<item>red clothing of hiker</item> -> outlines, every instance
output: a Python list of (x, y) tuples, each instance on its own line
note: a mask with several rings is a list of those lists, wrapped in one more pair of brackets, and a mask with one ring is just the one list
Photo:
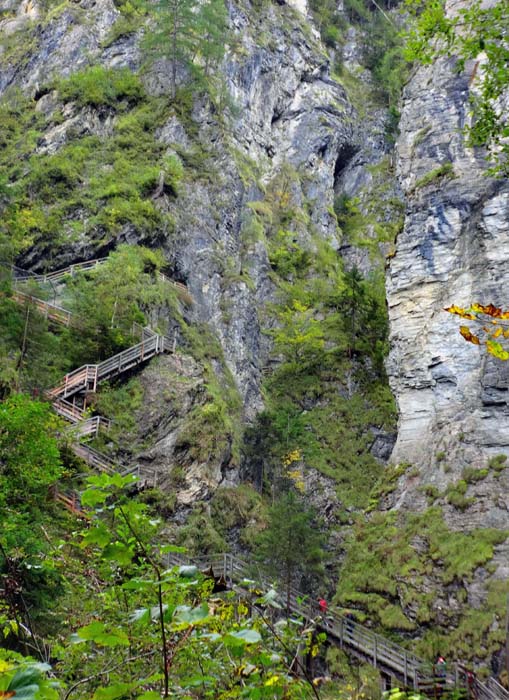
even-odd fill
[(321, 598), (318, 602), (318, 605), (321, 613), (324, 614), (327, 612), (327, 603), (325, 599)]

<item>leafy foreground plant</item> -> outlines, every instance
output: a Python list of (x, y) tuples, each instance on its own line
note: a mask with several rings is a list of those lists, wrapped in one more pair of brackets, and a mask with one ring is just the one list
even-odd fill
[(7, 654), (0, 649), (0, 699), (15, 698), (19, 700), (58, 700), (59, 696), (57, 689), (58, 684), (47, 679), (46, 674), (51, 668), (48, 664), (38, 663), (26, 660), (15, 654)]
[[(79, 584), (79, 601), (75, 597), (72, 624), (78, 628), (71, 640), (53, 649), (60, 659), (56, 667), (57, 674), (67, 686), (63, 699), (112, 700), (119, 697), (152, 700), (159, 698), (293, 698), (320, 697), (297, 658), (317, 644), (312, 631), (296, 620), (274, 622), (275, 592), (260, 598), (258, 592), (241, 600), (232, 592), (212, 598), (213, 583), (191, 566), (167, 568), (164, 563), (167, 553), (183, 550), (171, 545), (161, 545), (161, 524), (147, 513), (146, 507), (127, 495), (125, 490), (133, 484), (132, 477), (102, 475), (88, 478), (89, 487), (82, 495), (82, 505), (94, 509), (80, 537), (81, 554), (84, 558)], [(77, 586), (77, 572), (71, 572), (73, 588)]]

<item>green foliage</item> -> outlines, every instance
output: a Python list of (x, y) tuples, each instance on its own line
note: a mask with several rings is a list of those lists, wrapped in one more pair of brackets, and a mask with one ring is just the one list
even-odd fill
[(424, 175), (416, 181), (413, 187), (413, 191), (423, 187), (442, 178), (453, 178), (455, 177), (453, 165), (451, 162), (446, 162)]
[(38, 510), (42, 500), (46, 497), (49, 487), (56, 482), (62, 473), (62, 467), (59, 450), (55, 436), (60, 421), (52, 413), (49, 405), (32, 400), (23, 395), (14, 395), (0, 405), (0, 459), (2, 466), (0, 473), (0, 506), (3, 513), (13, 520), (7, 524), (4, 520), (2, 536), (9, 542), (11, 537), (21, 544), (23, 536), (18, 530), (18, 523), (29, 522), (33, 510)]
[(506, 113), (501, 106), (500, 99), (509, 85), (509, 49), (502, 39), (509, 20), (507, 4), (503, 2), (487, 7), (476, 1), (454, 13), (447, 15), (442, 1), (424, 2), (417, 0), (408, 0), (406, 4), (415, 17), (406, 37), (406, 55), (409, 60), (417, 60), (423, 63), (430, 63), (441, 55), (455, 55), (458, 59), (458, 70), (462, 70), (469, 59), (479, 61), (482, 54), (482, 75), (474, 79), (475, 88), (471, 92), (471, 100), (474, 118), (471, 126), (466, 129), (467, 143), (471, 146), (487, 145), (493, 165), (492, 173), (503, 175), (507, 174), (509, 149), (506, 138), (509, 133)]
[(291, 489), (281, 494), (269, 510), (267, 528), (261, 532), (257, 540), (255, 556), (264, 571), (281, 582), (285, 589), (289, 600), (291, 586), (297, 587), (302, 578), (312, 579), (323, 575), (322, 563), (324, 538), (317, 525), (317, 514), (306, 506), (302, 498)]
[(186, 416), (186, 420), (177, 440), (178, 449), (186, 450), (193, 459), (203, 462), (219, 460), (222, 462), (227, 460), (232, 464), (238, 464), (240, 457), (240, 442), (242, 433), (240, 419), (242, 403), (232, 375), (225, 366), (223, 374), (217, 373), (208, 362), (205, 367), (206, 383), (206, 390), (204, 398), (204, 403), (197, 406)]
[(296, 650), (307, 641), (308, 632), (291, 620), (276, 632), (262, 608), (252, 618), (249, 610), (260, 594), (246, 591), (244, 601), (237, 601), (235, 594), (211, 597), (211, 582), (192, 567), (169, 567), (164, 562), (166, 552), (182, 551), (165, 543), (160, 524), (143, 505), (128, 497), (125, 491), (133, 481), (128, 477), (102, 475), (91, 479), (81, 499), (92, 509), (90, 521), (81, 534), (81, 554), (71, 550), (68, 554), (86, 559), (86, 573), (75, 562), (70, 572), (74, 587), (81, 589), (72, 609), (72, 629), (76, 630), (69, 641), (60, 641), (54, 652), (58, 659), (56, 674), (70, 687), (78, 700), (120, 698), (128, 694), (141, 700), (178, 695), (225, 698), (296, 699), (305, 696), (306, 681), (289, 671)]
[(348, 29), (348, 25), (342, 13), (338, 12), (337, 4), (329, 0), (322, 2), (318, 0), (311, 0), (310, 7), (315, 21), (321, 34), (322, 39), (326, 46), (333, 49), (342, 48), (344, 38)]
[[(476, 529), (467, 533), (450, 531), (446, 526), (440, 507), (433, 507), (422, 513), (374, 513), (369, 520), (359, 518), (347, 547), (348, 553), (341, 572), (336, 600), (341, 605), (357, 608), (359, 616), (365, 615), (389, 629), (408, 630), (426, 623), (430, 631), (424, 635), (425, 640), (430, 639), (436, 623), (435, 616), (439, 614), (433, 606), (435, 594), (428, 584), (432, 581), (437, 588), (454, 591), (461, 603), (466, 602), (457, 591), (471, 580), (478, 568), (487, 564), (493, 556), (495, 547), (506, 540), (508, 533), (492, 529)], [(458, 622), (454, 608), (439, 612), (447, 618), (440, 620), (440, 626), (455, 630)], [(447, 643), (440, 649), (448, 649), (444, 653), (456, 655), (460, 640), (455, 631), (447, 637)], [(461, 643), (462, 653), (458, 656), (465, 659), (478, 654), (481, 643), (466, 651)], [(482, 613), (483, 608), (475, 609), (461, 605), (461, 616), (471, 616)], [(484, 625), (481, 637), (487, 634), (489, 625)]]
[(462, 472), (462, 479), (469, 484), (471, 483), (475, 483), (486, 478), (489, 473), (489, 469), (485, 468), (465, 467)]
[(229, 539), (240, 530), (240, 541), (251, 548), (255, 545), (256, 538), (267, 523), (267, 508), (259, 493), (246, 483), (236, 487), (222, 487), (216, 490), (210, 502), (210, 509), (211, 517), (216, 529), (224, 539)]
[(265, 199), (250, 204), (258, 235), (264, 232), (273, 268), (273, 278), (279, 289), (279, 300), (267, 309), (269, 334), (273, 339), (277, 365), (265, 380), (266, 410), (248, 432), (246, 449), (253, 461), (259, 464), (261, 453), (265, 477), (268, 481), (276, 479), (286, 455), (299, 450), (303, 459), (302, 469), (315, 468), (338, 482), (338, 497), (347, 504), (363, 505), (381, 470), (380, 464), (370, 453), (372, 439), (371, 426), (390, 428), (395, 418), (395, 407), (385, 380), (383, 361), (387, 348), (386, 340), (387, 324), (383, 278), (380, 274), (364, 280), (357, 270), (344, 271), (336, 252), (318, 236), (309, 236), (309, 215), (299, 203), (300, 178), (294, 170), (288, 168), (268, 185)]
[(107, 439), (120, 447), (127, 442), (131, 443), (135, 439), (137, 424), (137, 412), (142, 405), (143, 397), (142, 387), (138, 377), (134, 377), (126, 381), (122, 381), (115, 385), (110, 384), (102, 385), (97, 394), (89, 399), (89, 404), (93, 405), (99, 415), (106, 417), (113, 421), (109, 430)]
[(20, 636), (24, 638), (20, 623), (24, 624), (29, 636), (35, 637), (34, 621), (43, 613), (51, 600), (56, 598), (60, 592), (60, 583), (52, 562), (48, 560), (48, 536), (46, 528), (50, 528), (54, 514), (49, 495), (50, 488), (61, 478), (64, 472), (57, 440), (57, 432), (60, 428), (60, 420), (52, 413), (49, 405), (32, 400), (18, 393), (0, 404), (0, 511), (2, 515), (2, 527), (0, 535), (0, 578), (7, 582), (0, 608), (0, 639)]
[(205, 504), (196, 504), (185, 525), (179, 529), (177, 536), (177, 543), (181, 546), (185, 547), (190, 554), (197, 555), (201, 555), (213, 553), (223, 553), (229, 549), (224, 536), (225, 532), (219, 532), (215, 522), (208, 512)]
[(155, 25), (150, 33), (146, 35), (144, 42), (145, 49), (154, 56), (167, 58), (170, 63), (171, 94), (173, 99), (177, 96), (177, 69), (179, 65), (185, 66), (192, 75), (199, 80), (209, 77), (210, 70), (222, 59), (227, 33), (227, 15), (225, 6), (222, 0), (208, 0), (200, 4), (194, 0), (158, 0), (153, 10), (155, 14)]
[(383, 696), (383, 700), (423, 700), (426, 696), (421, 694), (416, 691), (410, 691), (402, 690), (396, 687), (394, 687), (388, 691), (384, 691)]
[(139, 30), (147, 12), (147, 7), (144, 0), (114, 0), (115, 7), (120, 11), (121, 15), (113, 25), (104, 43), (106, 47), (111, 45), (120, 38), (127, 36)]
[[(362, 63), (372, 73), (377, 98), (392, 109), (396, 109), (401, 91), (409, 72), (409, 64), (404, 55), (402, 38), (393, 18), (386, 11), (397, 3), (380, 1), (376, 6), (367, 0), (344, 0), (344, 13), (338, 11), (337, 5), (329, 0), (322, 2), (315, 0), (311, 4), (311, 10), (320, 30), (322, 39), (327, 46), (333, 49), (340, 55), (346, 38), (349, 22), (364, 34)], [(340, 60), (336, 59), (336, 70), (342, 75), (344, 70), (340, 64)]]
[(35, 395), (55, 383), (67, 371), (71, 368), (67, 352), (67, 340), (68, 334), (65, 330), (58, 334), (53, 334), (49, 330), (47, 321), (31, 303), (21, 306), (7, 296), (0, 298), (0, 397), (5, 398), (11, 393), (18, 390), (31, 393)]
[(351, 198), (344, 194), (336, 196), (334, 203), (334, 209), (341, 230), (352, 244), (367, 247), (370, 251), (374, 259), (382, 259), (379, 243), (394, 243), (398, 234), (402, 230), (404, 219), (404, 206), (402, 201), (394, 196), (392, 167), (388, 159), (384, 159), (377, 164), (369, 167), (372, 178), (369, 187), (362, 190), (358, 196)]
[(32, 659), (13, 654), (7, 654), (0, 648), (0, 697), (5, 698), (16, 697), (25, 700), (59, 700), (58, 683), (48, 679), (47, 675), (51, 668), (48, 664), (39, 663)]
[(496, 472), (501, 472), (509, 466), (507, 463), (507, 455), (499, 454), (489, 459), (488, 463), (488, 467)]
[(394, 465), (390, 464), (386, 466), (371, 493), (371, 497), (368, 510), (372, 510), (377, 507), (378, 507), (380, 500), (384, 498), (396, 490), (400, 477), (407, 472), (412, 465), (405, 462)]
[(280, 230), (277, 234), (270, 253), (269, 260), (274, 271), (283, 279), (287, 279), (296, 274), (302, 274), (310, 265), (310, 253), (299, 245), (295, 239), (295, 235), (288, 231)]
[(72, 74), (69, 78), (60, 81), (57, 86), (60, 96), (64, 102), (75, 101), (80, 107), (91, 106), (96, 108), (103, 107), (110, 107), (116, 110), (122, 110), (141, 101), (144, 93), (140, 78), (127, 68), (109, 69), (102, 66), (97, 65)]
[(468, 487), (467, 480), (462, 479), (457, 482), (449, 485), (446, 491), (448, 503), (463, 511), (469, 508), (474, 503), (475, 499), (472, 497), (467, 497), (466, 492)]
[(173, 287), (157, 276), (164, 262), (162, 255), (143, 247), (123, 244), (101, 265), (68, 281), (68, 304), (79, 320), (79, 324), (71, 327), (71, 350), (76, 364), (104, 359), (141, 339), (133, 334), (133, 323), (145, 324), (151, 313), (165, 307), (171, 308), (176, 293)]
[[(72, 240), (84, 234), (97, 241), (110, 241), (128, 224), (147, 239), (171, 228), (171, 220), (155, 206), (152, 196), (161, 186), (166, 194), (175, 196), (182, 173), (182, 165), (176, 156), (166, 156), (164, 145), (155, 139), (155, 131), (165, 118), (166, 106), (162, 100), (149, 98), (140, 91), (137, 106), (116, 116), (111, 135), (101, 140), (95, 136), (78, 136), (69, 129), (66, 143), (55, 153), (34, 154), (36, 141), (43, 128), (51, 126), (56, 114), (45, 117), (35, 111), (35, 103), (13, 96), (0, 103), (0, 112), (6, 126), (4, 148), (0, 156), (0, 182), (9, 183), (6, 213), (0, 226), (0, 236), (14, 253), (35, 242), (44, 242), (46, 249), (55, 247), (59, 242)], [(76, 91), (81, 86), (76, 73), (75, 99), (89, 100), (87, 91), (80, 97)], [(129, 72), (130, 80), (139, 80)]]

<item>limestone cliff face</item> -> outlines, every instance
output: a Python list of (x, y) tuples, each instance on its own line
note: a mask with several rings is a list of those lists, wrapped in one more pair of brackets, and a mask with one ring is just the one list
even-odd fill
[[(404, 509), (424, 509), (428, 501), (422, 490), (433, 486), (442, 496), (466, 475), (465, 468), (488, 468), (488, 477), (478, 481), (467, 478), (466, 498), (473, 501), (459, 510), (442, 498), (446, 520), (453, 530), (486, 527), (509, 528), (508, 470), (494, 472), (488, 464), (491, 457), (509, 454), (509, 421), (508, 388), (509, 368), (463, 340), (458, 333), (459, 321), (442, 309), (454, 303), (464, 307), (475, 301), (507, 306), (507, 283), (509, 276), (509, 186), (507, 181), (488, 178), (483, 151), (466, 148), (461, 131), (469, 119), (469, 84), (473, 65), (458, 75), (452, 59), (417, 69), (406, 88), (397, 150), (399, 175), (406, 197), (407, 209), (404, 229), (397, 239), (397, 249), (387, 272), (387, 290), (390, 320), (391, 349), (388, 364), (389, 378), (399, 406), (399, 431), (392, 457), (393, 462), (409, 462), (417, 467), (401, 479), (391, 504)], [(508, 576), (506, 549), (496, 556), (499, 577)]]
[[(297, 205), (306, 208), (314, 231), (339, 249), (339, 235), (332, 209), (335, 181), (354, 149), (357, 128), (355, 114), (342, 86), (331, 78), (328, 59), (316, 33), (305, 17), (306, 5), (269, 4), (261, 12), (244, 3), (228, 6), (233, 39), (221, 70), (234, 108), (226, 119), (209, 99), (195, 99), (190, 117), (196, 130), (190, 135), (183, 120), (174, 113), (155, 135), (170, 153), (191, 149), (208, 151), (210, 170), (185, 179), (176, 200), (162, 193), (156, 205), (175, 219), (175, 232), (156, 238), (175, 277), (187, 284), (195, 303), (186, 313), (190, 324), (207, 323), (219, 341), (243, 403), (242, 420), (251, 420), (262, 407), (260, 384), (271, 346), (259, 318), (275, 295), (267, 250), (262, 240), (250, 240), (245, 231), (253, 202), (263, 200), (265, 188), (286, 165), (299, 173), (298, 182), (292, 185), (292, 196)], [(111, 112), (61, 104), (55, 91), (47, 92), (52, 80), (94, 64), (137, 71), (141, 64), (140, 34), (132, 33), (110, 42), (109, 36), (120, 14), (113, 0), (83, 0), (63, 4), (48, 10), (49, 4), (36, 1), (0, 0), (0, 30), (6, 38), (1, 55), (0, 95), (18, 87), (34, 99), (37, 111), (49, 116), (62, 109), (62, 117), (37, 140), (36, 154), (55, 153), (76, 136), (111, 137), (115, 116)], [(49, 264), (44, 243), (36, 243), (19, 261), (24, 267), (53, 269), (68, 263), (105, 254), (121, 242), (154, 244), (126, 225), (115, 238), (89, 234), (60, 241)], [(224, 480), (235, 481), (235, 472), (224, 472), (231, 457), (228, 448), (213, 465), (202, 466), (202, 473), (212, 474), (200, 484), (200, 467), (193, 462), (183, 491), (203, 497)], [(164, 474), (169, 474), (178, 460), (173, 443), (181, 425), (177, 417), (168, 423), (165, 437), (158, 432), (157, 443), (166, 446), (150, 453), (150, 461)], [(170, 95), (169, 64), (160, 59), (142, 77), (149, 95)], [(162, 393), (166, 390), (165, 380), (154, 378)], [(214, 368), (220, 376), (224, 370), (217, 362)]]

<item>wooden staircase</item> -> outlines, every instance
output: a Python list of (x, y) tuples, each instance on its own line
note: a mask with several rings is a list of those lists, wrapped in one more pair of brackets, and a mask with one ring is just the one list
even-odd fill
[[(111, 460), (105, 455), (82, 442), (84, 438), (98, 435), (100, 430), (107, 430), (110, 426), (110, 421), (100, 416), (87, 417), (86, 406), (87, 395), (96, 391), (99, 383), (119, 375), (163, 352), (172, 352), (175, 346), (174, 339), (156, 333), (147, 327), (141, 328), (142, 341), (96, 365), (85, 365), (65, 375), (60, 384), (47, 392), (55, 411), (71, 424), (75, 439), (72, 443), (72, 448), (75, 454), (91, 466), (101, 471), (109, 473), (119, 472), (123, 475), (134, 473), (140, 475), (140, 465), (128, 465), (118, 460)], [(76, 399), (81, 399), (81, 404), (76, 403)]]
[[(96, 391), (99, 383), (120, 375), (149, 360), (156, 355), (175, 351), (176, 339), (156, 333), (150, 328), (133, 324), (133, 332), (138, 331), (141, 336), (141, 341), (98, 364), (88, 364), (66, 374), (61, 383), (46, 393), (51, 402), (56, 413), (70, 423), (74, 438), (71, 444), (74, 453), (92, 467), (107, 473), (119, 472), (123, 475), (136, 474), (140, 477), (140, 465), (128, 465), (118, 460), (113, 460), (83, 442), (85, 438), (97, 436), (100, 430), (107, 430), (110, 426), (110, 421), (100, 416), (88, 416), (86, 409), (86, 399), (88, 394)], [(76, 264), (42, 275), (11, 266), (13, 289), (12, 297), (17, 303), (33, 305), (43, 315), (51, 321), (67, 326), (73, 322), (73, 314), (68, 310), (47, 301), (21, 291), (19, 287), (23, 282), (33, 281), (39, 283), (61, 283), (68, 276), (72, 277), (78, 272), (90, 270), (104, 263), (106, 257)], [(77, 506), (80, 497), (75, 493), (66, 494), (56, 491), (56, 497), (73, 512), (82, 512)], [(171, 280), (162, 273), (158, 273), (161, 280), (185, 292), (189, 302), (190, 296), (185, 285)], [(156, 474), (153, 470), (149, 478), (144, 468), (144, 482), (151, 480), (155, 482)]]
[[(329, 612), (324, 616), (319, 611), (317, 602), (306, 602), (306, 596), (296, 589), (291, 589), (289, 596), (280, 594), (279, 603), (288, 616), (297, 616), (313, 622), (317, 628), (325, 632), (329, 641), (347, 652), (379, 669), (381, 673), (391, 684), (413, 689), (425, 695), (438, 698), (446, 691), (453, 690), (476, 700), (509, 700), (509, 692), (492, 678), (482, 683), (473, 672), (460, 663), (447, 664), (447, 672), (445, 677), (439, 675), (435, 666), (414, 654), (410, 651), (348, 617), (335, 612)], [(215, 576), (222, 576), (229, 586), (243, 592), (253, 586), (252, 576), (256, 567), (229, 553), (212, 555), (190, 559), (178, 554), (171, 553), (166, 555), (165, 563), (167, 567), (192, 564), (201, 569), (212, 569)], [(272, 584), (257, 573), (256, 580), (266, 590), (271, 590)]]
[(92, 365), (85, 365), (65, 375), (61, 383), (56, 387), (47, 392), (49, 397), (53, 400), (67, 398), (81, 392), (95, 392), (99, 383), (117, 376), (150, 359), (156, 355), (173, 350), (173, 339), (155, 333), (148, 328), (144, 328), (145, 338), (140, 342), (98, 364)]

